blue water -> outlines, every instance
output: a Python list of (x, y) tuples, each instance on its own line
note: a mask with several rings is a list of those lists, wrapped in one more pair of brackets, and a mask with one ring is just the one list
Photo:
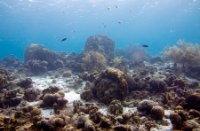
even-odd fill
[[(59, 51), (74, 52), (81, 52), (83, 49), (87, 38), (92, 35), (99, 34), (105, 35), (113, 39), (116, 44), (116, 48), (123, 48), (133, 44), (148, 44), (149, 48), (146, 50), (153, 55), (158, 55), (163, 49), (176, 43), (177, 40), (181, 39), (189, 42), (200, 43), (200, 0), (0, 0), (0, 58), (4, 57), (10, 54), (15, 54), (18, 58), (23, 59), (23, 51), (26, 46), (31, 43), (39, 43), (48, 48)], [(65, 37), (69, 38), (64, 42), (60, 42), (60, 40)]]

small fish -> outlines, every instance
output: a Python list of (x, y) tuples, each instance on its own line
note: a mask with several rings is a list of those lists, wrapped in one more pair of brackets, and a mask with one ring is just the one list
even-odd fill
[(117, 4), (116, 6), (115, 4), (115, 8), (118, 8)]
[(118, 21), (118, 24), (121, 24), (121, 21)]
[(107, 10), (109, 11), (110, 9), (108, 6)]
[(67, 40), (66, 36), (65, 38), (61, 39), (61, 42), (63, 42)]
[(103, 24), (103, 27), (106, 28), (107, 28), (107, 25)]
[(147, 45), (146, 44), (142, 45), (142, 47), (146, 48), (150, 46)]

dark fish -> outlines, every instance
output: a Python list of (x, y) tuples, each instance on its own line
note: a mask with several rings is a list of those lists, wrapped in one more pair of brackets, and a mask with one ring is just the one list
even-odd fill
[(108, 6), (107, 10), (109, 11), (110, 9)]
[(103, 24), (103, 27), (106, 28), (107, 28), (107, 25)]
[(121, 24), (121, 21), (118, 21), (118, 24)]
[(115, 8), (118, 8), (117, 4), (116, 6), (115, 4)]
[(145, 48), (149, 47), (149, 46), (144, 44), (144, 45), (141, 46)]
[(66, 36), (65, 38), (61, 39), (61, 42), (63, 42), (67, 40)]

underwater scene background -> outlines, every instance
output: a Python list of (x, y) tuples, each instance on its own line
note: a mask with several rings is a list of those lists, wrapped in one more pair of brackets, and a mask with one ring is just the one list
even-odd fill
[[(92, 35), (99, 34), (105, 35), (113, 39), (116, 44), (116, 48), (123, 48), (133, 44), (148, 44), (149, 46), (148, 50), (152, 55), (157, 55), (167, 46), (173, 45), (180, 39), (190, 42), (199, 43), (200, 41), (200, 0), (163, 0), (165, 1), (157, 0), (108, 0), (110, 1), (102, 0), (87, 0), (83, 1), (79, 0), (31, 0), (0, 0), (0, 50), (1, 48), (0, 56), (1, 58), (7, 55), (12, 54), (23, 60), (23, 51), (26, 46), (31, 43), (39, 43), (45, 45), (45, 47), (55, 50), (61, 51), (78, 52), (82, 51), (87, 38)], [(67, 37), (67, 41), (62, 43), (60, 40), (65, 37)]]
[(200, 131), (200, 0), (0, 0), (0, 131), (176, 131)]

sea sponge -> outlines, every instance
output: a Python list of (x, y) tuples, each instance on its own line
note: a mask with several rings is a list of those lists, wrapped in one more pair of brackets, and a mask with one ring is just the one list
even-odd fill
[(103, 70), (101, 69), (105, 68), (106, 62), (107, 61), (104, 55), (98, 52), (90, 51), (91, 52), (86, 52), (83, 57), (82, 60), (87, 71), (88, 70), (93, 70), (91, 69), (98, 70)]

